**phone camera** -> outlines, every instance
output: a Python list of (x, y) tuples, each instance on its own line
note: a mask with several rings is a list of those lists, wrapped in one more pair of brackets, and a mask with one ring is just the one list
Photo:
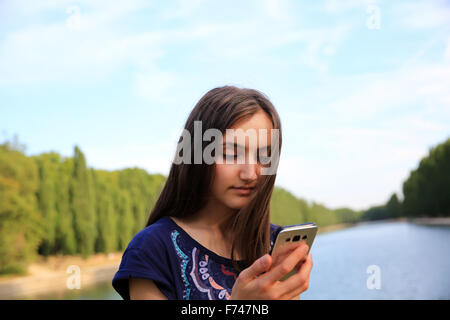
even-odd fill
[(284, 241), (288, 242), (292, 239), (288, 238)]
[(302, 238), (302, 240), (306, 240), (307, 239), (307, 235), (304, 235)]
[(293, 237), (293, 242), (296, 242), (300, 240), (300, 235), (297, 235)]

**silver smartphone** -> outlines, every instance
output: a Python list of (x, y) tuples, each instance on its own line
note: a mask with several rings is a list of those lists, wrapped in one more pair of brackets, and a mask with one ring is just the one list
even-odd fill
[[(296, 225), (283, 226), (281, 230), (278, 234), (275, 241), (270, 254), (272, 255), (284, 246), (288, 244), (297, 242), (301, 241), (305, 241), (309, 247), (309, 251), (311, 248), (318, 230), (317, 224), (313, 223), (305, 223)], [(281, 279), (282, 282), (297, 272), (297, 268), (294, 268), (293, 270)]]

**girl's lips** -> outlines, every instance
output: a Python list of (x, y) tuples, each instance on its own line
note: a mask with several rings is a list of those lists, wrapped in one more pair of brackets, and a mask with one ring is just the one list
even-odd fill
[(237, 190), (235, 191), (242, 195), (247, 195), (251, 193), (253, 189), (254, 188), (238, 188), (232, 187), (233, 190)]

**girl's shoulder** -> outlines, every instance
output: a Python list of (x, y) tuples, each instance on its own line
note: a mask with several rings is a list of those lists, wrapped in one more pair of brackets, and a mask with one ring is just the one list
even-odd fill
[(160, 244), (166, 241), (167, 238), (173, 228), (170, 218), (166, 216), (159, 219), (154, 223), (144, 228), (134, 235), (128, 246), (130, 248), (138, 249), (147, 248), (156, 244)]

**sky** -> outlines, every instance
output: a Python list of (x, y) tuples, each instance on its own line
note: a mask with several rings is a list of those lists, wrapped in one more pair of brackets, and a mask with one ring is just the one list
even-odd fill
[(132, 0), (124, 1), (0, 0), (0, 140), (11, 140), (15, 134), (26, 147), (26, 155), (33, 155), (51, 151), (70, 157), (76, 144), (84, 152), (89, 167), (112, 170), (138, 166), (152, 173), (168, 174), (178, 139), (189, 113), (201, 96), (214, 87), (232, 85), (256, 89), (266, 94), (275, 106), (281, 118), (283, 142), (276, 183), (300, 198), (332, 208), (345, 207), (360, 210), (385, 203), (394, 192), (402, 199), (402, 184), (430, 149), (450, 137), (450, 1), (362, 1), (348, 0), (296, 1), (292, 0), (226, 1), (188, 0), (166, 1)]

